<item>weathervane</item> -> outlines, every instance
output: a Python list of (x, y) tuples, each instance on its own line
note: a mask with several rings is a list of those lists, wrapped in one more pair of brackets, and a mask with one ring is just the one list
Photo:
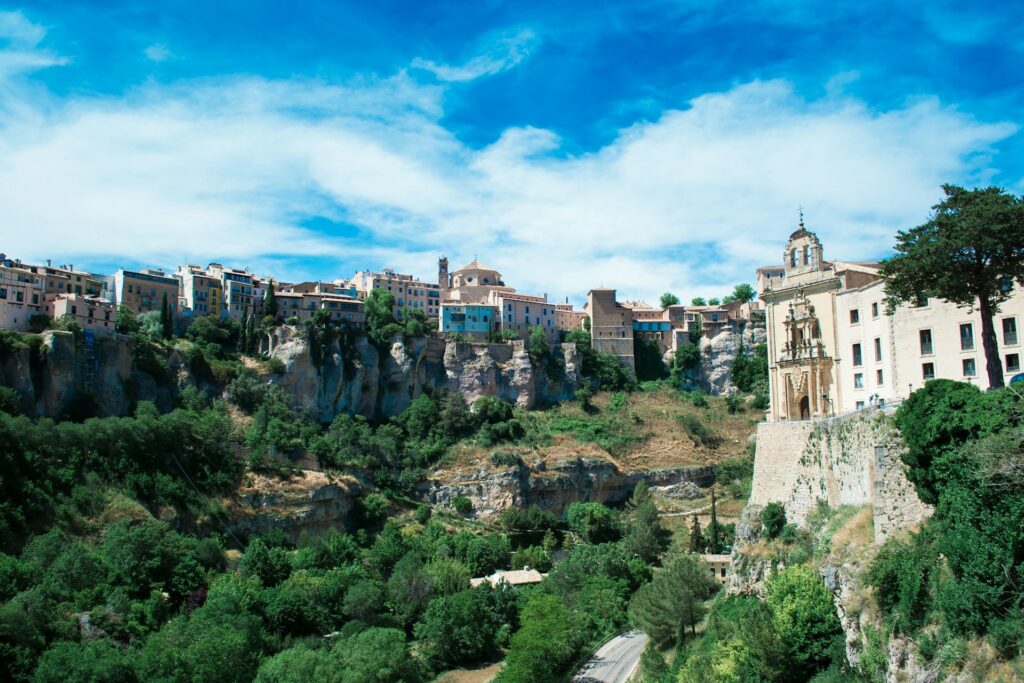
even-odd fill
[(802, 230), (805, 226), (804, 225), (804, 214), (802, 205), (799, 205), (799, 225)]

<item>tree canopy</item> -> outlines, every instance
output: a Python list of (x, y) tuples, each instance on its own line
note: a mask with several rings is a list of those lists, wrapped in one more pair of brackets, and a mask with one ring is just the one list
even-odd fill
[(883, 262), (880, 273), (886, 278), (887, 303), (891, 310), (903, 302), (917, 301), (922, 296), (938, 297), (964, 307), (978, 306), (982, 322), (982, 339), (989, 385), (994, 388), (1004, 385), (993, 320), (999, 305), (1009, 297), (1014, 282), (1024, 286), (1024, 203), (1022, 199), (996, 187), (968, 189), (948, 183), (942, 187), (946, 198), (933, 207), (932, 217), (921, 225), (898, 233), (893, 257)]
[(660, 306), (662, 309), (679, 304), (680, 300), (674, 293), (666, 292), (661, 295), (660, 300)]

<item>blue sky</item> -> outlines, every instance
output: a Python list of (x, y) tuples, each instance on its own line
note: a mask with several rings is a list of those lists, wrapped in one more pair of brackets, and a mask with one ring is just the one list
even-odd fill
[(885, 256), (896, 230), (924, 221), (944, 182), (999, 185), (1023, 193), (1024, 147), (1021, 131), (1024, 6), (1019, 3), (582, 2), (506, 3), (37, 2), (0, 7), (0, 250), (27, 260), (50, 258), (94, 270), (221, 260), (287, 279), (344, 277), (356, 269), (389, 266), (431, 277), (440, 252), (459, 265), (479, 255), (519, 290), (581, 300), (590, 286), (617, 286), (625, 298), (653, 299), (665, 289), (689, 296), (722, 294), (778, 257), (802, 205), (831, 258), (863, 259)]

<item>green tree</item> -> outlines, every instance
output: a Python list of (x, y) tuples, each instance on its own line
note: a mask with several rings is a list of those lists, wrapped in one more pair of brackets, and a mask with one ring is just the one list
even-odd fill
[(626, 550), (648, 563), (655, 563), (669, 546), (671, 533), (662, 525), (657, 507), (650, 495), (645, 484), (641, 486), (642, 482), (635, 489), (628, 504), (629, 511), (625, 525), (622, 544)]
[(118, 333), (128, 335), (139, 331), (140, 328), (135, 314), (130, 308), (123, 304), (118, 306), (115, 322), (115, 328)]
[(718, 584), (711, 578), (708, 565), (695, 554), (687, 554), (676, 559), (663, 570), (656, 573), (652, 581), (640, 588), (630, 601), (629, 612), (631, 622), (646, 633), (655, 641), (661, 643), (682, 643), (687, 625), (695, 632), (695, 626), (705, 615), (704, 601), (718, 589)]
[(785, 508), (782, 504), (775, 502), (769, 502), (762, 510), (760, 514), (760, 518), (763, 536), (770, 539), (777, 538), (787, 523)]
[(427, 573), (432, 577), (434, 593), (438, 595), (450, 595), (469, 589), (471, 576), (469, 567), (463, 562), (457, 559), (449, 557), (437, 557), (426, 566)]
[(557, 596), (539, 593), (530, 598), (520, 616), (522, 626), (512, 637), (505, 664), (495, 680), (499, 683), (552, 683), (562, 680), (564, 671), (573, 661), (582, 644), (576, 618)]
[(707, 553), (708, 545), (701, 528), (698, 517), (695, 513), (692, 517), (689, 542), (691, 551), (695, 553)]
[(996, 388), (1004, 385), (1001, 359), (999, 355), (994, 322), (999, 305), (1009, 297), (1015, 283), (1024, 286), (1024, 200), (995, 187), (969, 190), (947, 183), (943, 188), (945, 198), (933, 208), (932, 217), (923, 224), (897, 234), (896, 255), (882, 263), (880, 272), (886, 280), (887, 301), (890, 309), (903, 302), (915, 301), (923, 295), (938, 297), (964, 307), (978, 306), (982, 325), (981, 339), (985, 355), (989, 387)]
[(574, 531), (589, 543), (600, 543), (617, 540), (619, 534), (619, 523), (618, 516), (615, 511), (600, 503), (591, 502), (585, 503), (575, 502), (569, 505), (567, 512), (567, 519), (570, 529)]
[(367, 332), (372, 342), (379, 348), (383, 348), (389, 344), (393, 336), (402, 332), (403, 328), (398, 323), (394, 315), (396, 300), (392, 293), (376, 287), (367, 295), (364, 306)]
[(680, 302), (679, 298), (674, 294), (669, 292), (666, 292), (661, 295), (660, 300), (660, 307), (663, 309), (673, 306), (678, 305)]
[(170, 339), (173, 335), (173, 315), (168, 302), (168, 296), (165, 291), (163, 294), (160, 312), (161, 334), (163, 339)]
[(278, 314), (278, 307), (274, 284), (274, 282), (271, 278), (267, 283), (266, 293), (264, 297), (264, 315), (272, 317), (276, 322)]
[(487, 598), (487, 589), (472, 589), (463, 591), (431, 601), (421, 621), (415, 628), (415, 634), (427, 657), (434, 666), (450, 667), (486, 661), (498, 653), (496, 633), (502, 622), (492, 609)]
[(414, 554), (409, 554), (397, 562), (387, 584), (389, 601), (392, 609), (403, 626), (410, 628), (426, 607), (433, 593), (433, 578), (425, 569), (419, 557)]
[(399, 630), (391, 628), (370, 628), (351, 637), (338, 639), (325, 662), (318, 668), (314, 680), (329, 683), (417, 683), (422, 680), (416, 660), (410, 656), (404, 634)]
[(752, 301), (756, 298), (756, 291), (749, 283), (741, 283), (736, 285), (731, 293), (723, 298), (723, 302), (727, 304), (735, 301), (739, 301), (745, 303)]
[(806, 681), (818, 671), (826, 667), (831, 659), (831, 645), (842, 632), (833, 601), (833, 596), (813, 569), (806, 565), (794, 565), (770, 576), (766, 583), (766, 594), (765, 601), (772, 610), (776, 630), (788, 653), (788, 674), (785, 680)]
[(80, 642), (62, 641), (55, 644), (42, 655), (32, 680), (37, 683), (133, 683), (138, 681), (127, 650), (105, 639)]
[(254, 683), (318, 683), (316, 672), (319, 667), (329, 667), (327, 649), (313, 650), (301, 644), (283, 651), (262, 661)]
[(707, 305), (712, 306), (716, 306), (720, 305), (721, 301), (718, 297), (713, 297), (709, 299), (708, 298)]
[(707, 300), (703, 297), (694, 297), (691, 301), (691, 305), (696, 307), (705, 306), (707, 305)]
[(170, 683), (178, 681), (222, 681), (226, 683), (247, 683), (255, 677), (263, 647), (258, 619), (248, 615), (223, 615), (204, 607), (193, 613), (191, 617), (179, 616), (147, 639), (138, 656), (137, 669), (141, 680), (159, 683)]
[(719, 524), (717, 520), (716, 499), (716, 494), (714, 488), (712, 488), (711, 495), (711, 510), (710, 519), (708, 527), (708, 553), (717, 554), (722, 552), (723, 548), (721, 541)]

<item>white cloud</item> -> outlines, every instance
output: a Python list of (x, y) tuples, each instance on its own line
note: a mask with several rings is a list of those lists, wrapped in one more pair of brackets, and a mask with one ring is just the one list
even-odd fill
[(412, 68), (428, 71), (441, 81), (450, 82), (463, 82), (497, 74), (513, 68), (529, 56), (539, 43), (539, 37), (528, 28), (511, 35), (502, 35), (492, 40), (485, 50), (463, 64), (457, 66), (442, 64), (417, 57), (411, 64)]
[(4, 85), (3, 81), (14, 75), (39, 69), (68, 63), (67, 59), (39, 47), (45, 37), (46, 31), (45, 27), (33, 23), (20, 11), (0, 11), (0, 86)]
[[(625, 129), (605, 147), (583, 155), (565, 155), (558, 135), (538, 128), (511, 128), (483, 150), (466, 146), (443, 126), (445, 87), (424, 84), (404, 73), (338, 85), (319, 81), (234, 78), (147, 85), (118, 98), (70, 97), (0, 91), (0, 198), (3, 251), (27, 260), (50, 258), (82, 264), (112, 260), (165, 265), (221, 259), (274, 271), (277, 277), (340, 277), (357, 268), (389, 265), (430, 278), (436, 254), (447, 253), (456, 267), (476, 256), (502, 270), (507, 282), (521, 290), (580, 300), (591, 286), (617, 286), (623, 298), (657, 299), (658, 293), (721, 295), (738, 281), (751, 281), (757, 265), (777, 261), (802, 203), (829, 256), (856, 259), (878, 256), (890, 246), (895, 230), (922, 222), (944, 182), (983, 183), (992, 172), (989, 146), (1018, 130), (1011, 123), (984, 123), (935, 99), (923, 98), (880, 113), (835, 88), (819, 100), (805, 100), (785, 81), (755, 81), (696, 98), (683, 109), (665, 111), (657, 120)], [(314, 216), (349, 223), (370, 239), (340, 238), (299, 226)]]
[(144, 55), (151, 61), (159, 63), (169, 60), (174, 56), (166, 45), (161, 43), (155, 43), (145, 48)]

